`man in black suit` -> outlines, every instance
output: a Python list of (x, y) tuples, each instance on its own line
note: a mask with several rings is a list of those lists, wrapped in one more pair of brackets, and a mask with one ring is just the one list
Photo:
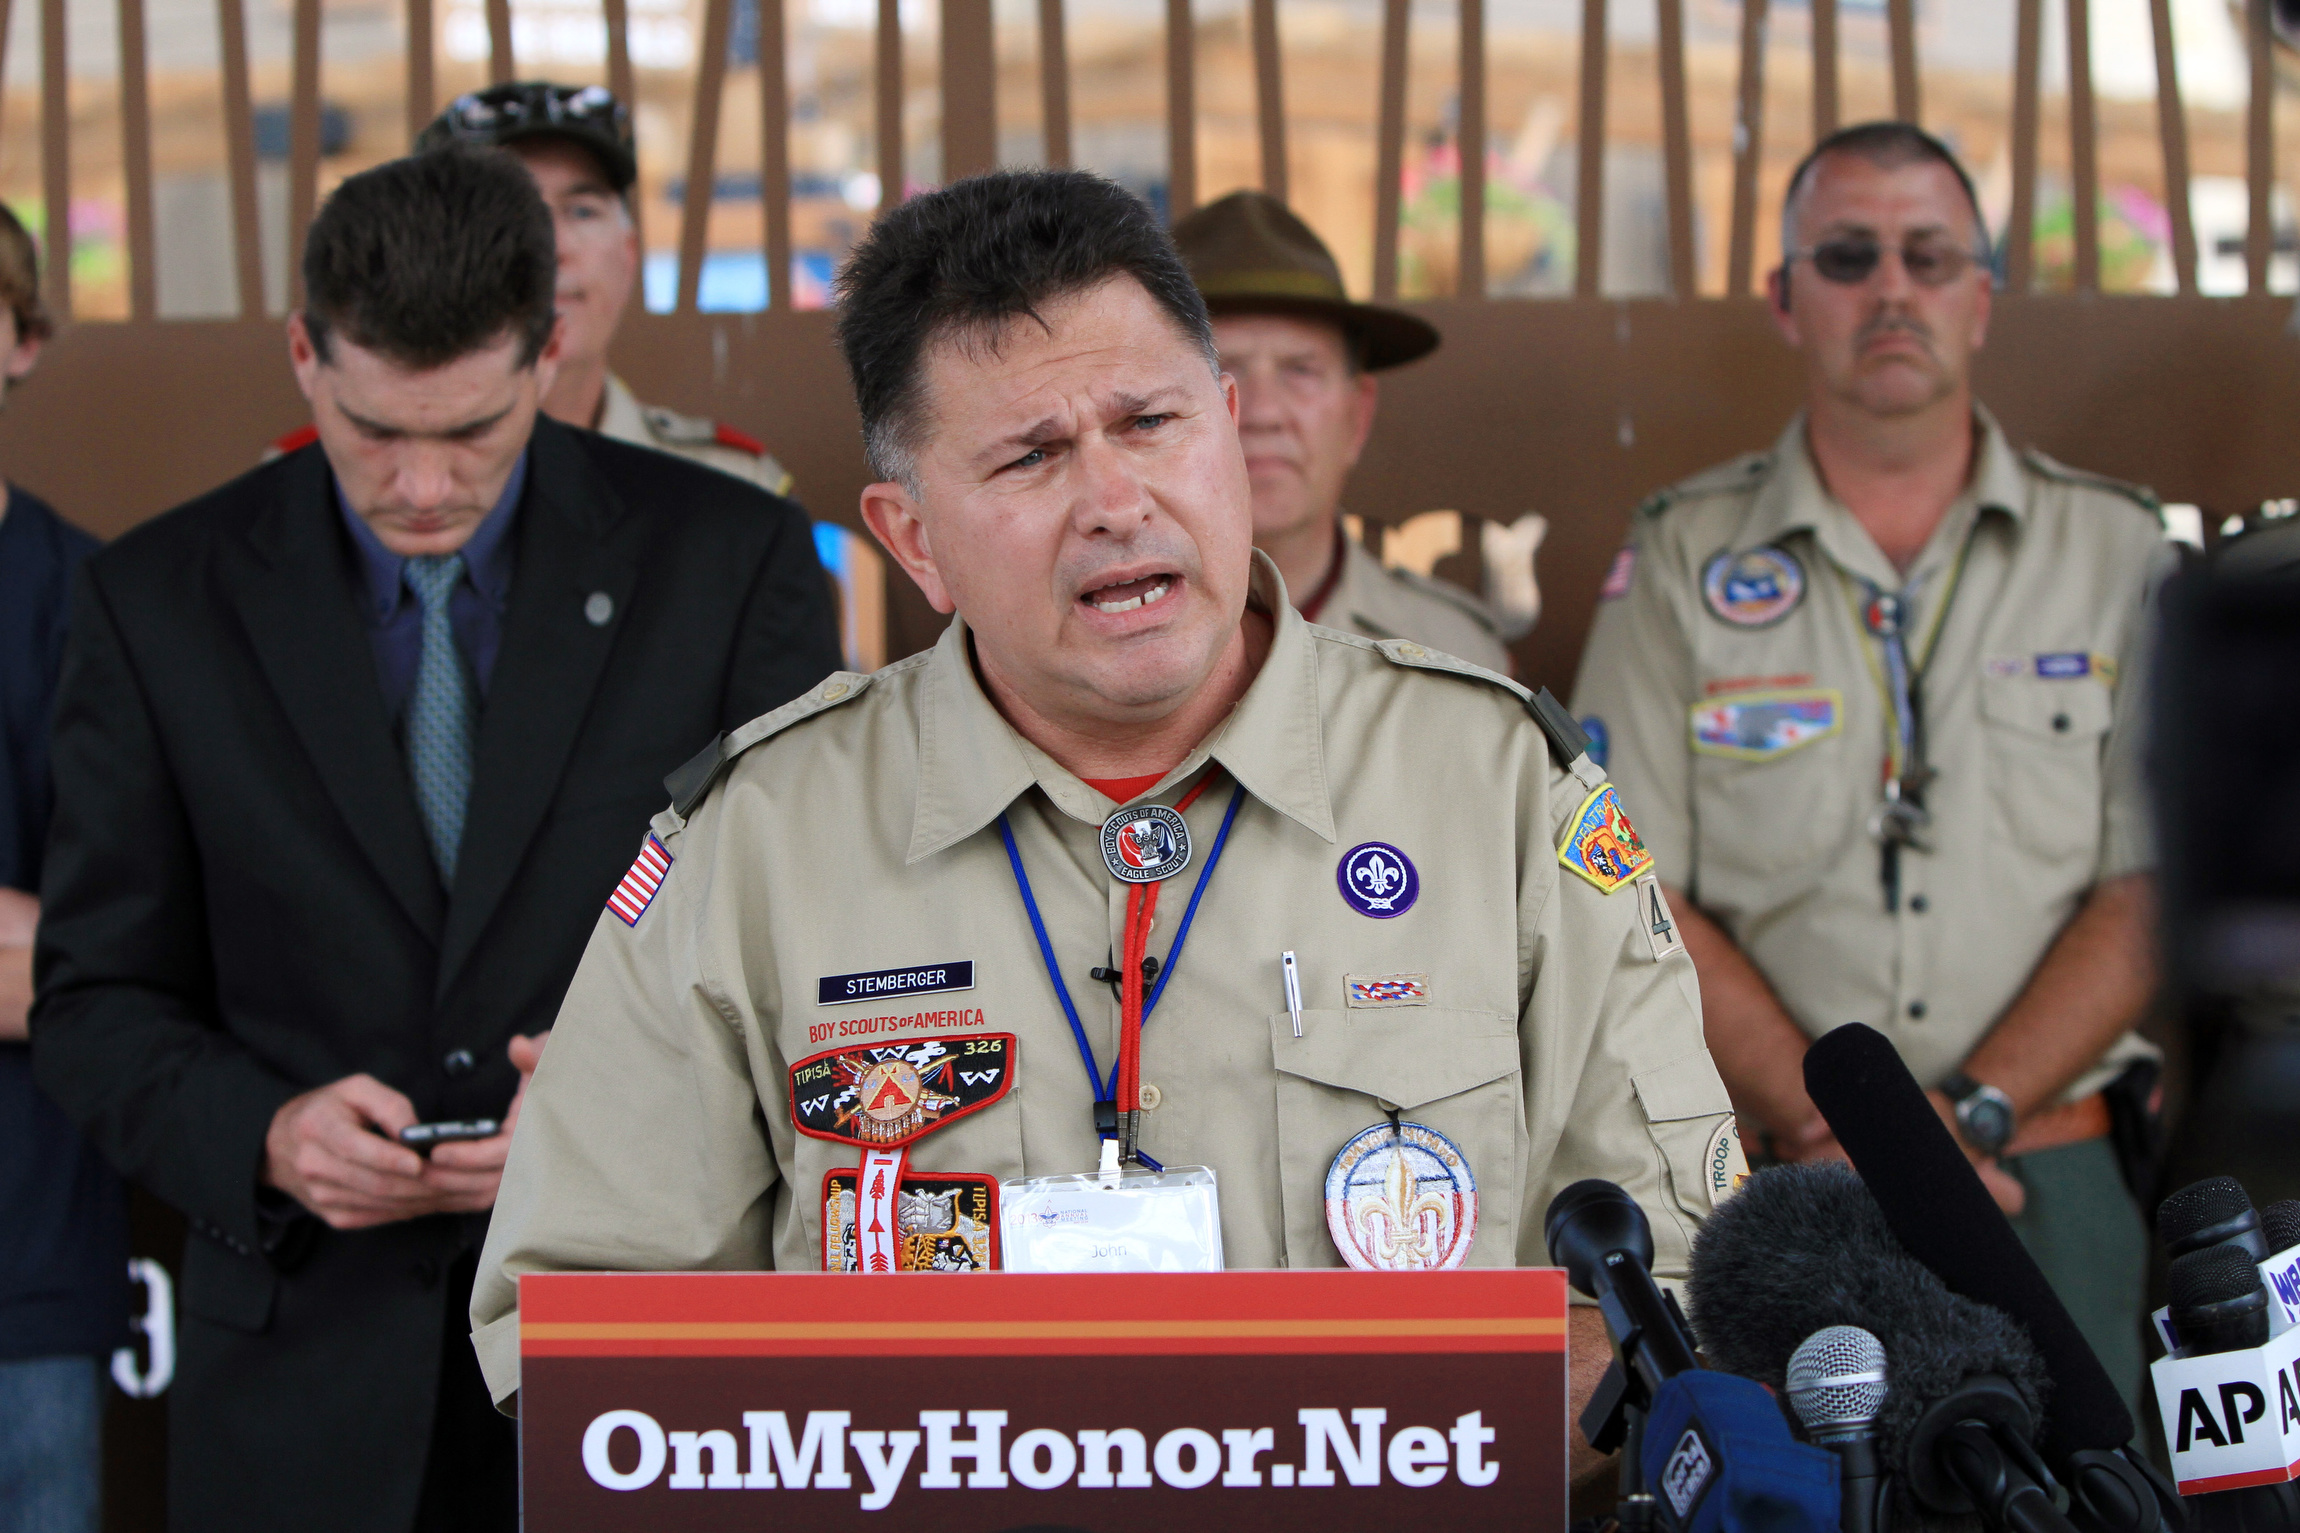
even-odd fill
[[(512, 1429), (491, 1410), (465, 1331), (470, 1279), (528, 1073), (604, 902), (640, 845), (668, 772), (720, 731), (784, 703), (839, 665), (830, 591), (799, 509), (727, 475), (537, 418), (557, 360), (552, 222), (527, 172), (499, 152), (448, 150), (385, 165), (342, 183), (311, 228), (289, 348), (320, 439), (142, 527), (91, 559), (78, 589), (53, 742), (57, 793), (32, 1026), (37, 1078), (123, 1171), (183, 1210), (191, 1222), (171, 1423), (170, 1518), (176, 1529), (510, 1529), (516, 1508)], [(397, 1139), (413, 1123), (489, 1118), (501, 1131), (420, 1154)]]

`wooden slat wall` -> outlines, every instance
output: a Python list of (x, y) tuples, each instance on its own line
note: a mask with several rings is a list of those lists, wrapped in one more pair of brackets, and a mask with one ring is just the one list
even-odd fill
[(878, 211), (882, 214), (903, 201), (906, 186), (904, 120), (905, 90), (899, 0), (879, 0), (875, 50), (874, 110), (877, 166), (881, 189)]
[[(1377, 130), (1376, 208), (1373, 285), (1376, 301), (1395, 301), (1398, 291), (1398, 256), (1409, 35), (1409, 0), (1384, 0)], [(1589, 0), (1601, 6), (1604, 0)]]
[(629, 0), (602, 0), (603, 19), (607, 36), (608, 85), (610, 89), (627, 108), (636, 111), (636, 88), (629, 48)]
[(946, 183), (987, 172), (997, 165), (995, 88), (996, 61), (991, 0), (941, 0), (942, 178)]
[(1832, 132), (1840, 125), (1837, 23), (1837, 0), (1810, 0), (1812, 79), (1812, 133), (1815, 143)]
[(1251, 27), (1262, 191), (1283, 201), (1288, 198), (1288, 171), (1282, 77), (1282, 64), (1278, 17), (1278, 0), (1251, 0)]
[(708, 223), (715, 192), (717, 138), (733, 0), (706, 0), (705, 21), (700, 48), (699, 74), (692, 108), (688, 165), (681, 208), (681, 232), (677, 310), (690, 313), (696, 311), (702, 266), (707, 250)]
[(1056, 168), (1068, 168), (1072, 163), (1069, 65), (1063, 0), (1039, 0), (1040, 79), (1042, 127), (1047, 165)]
[(2170, 0), (2150, 0), (2154, 55), (2158, 79), (2158, 111), (2167, 203), (2170, 219), (2177, 293), (2182, 297), (2195, 296), (2197, 256), (2190, 185), (2190, 166), (2184, 106), (2178, 81), (2178, 69)]
[(1166, 0), (1166, 24), (1168, 141), (1168, 192), (1170, 217), (1179, 220), (1197, 207), (1195, 52), (1194, 23), (1191, 0)]
[(1458, 66), (1460, 213), (1456, 297), (1486, 297), (1485, 242), (1484, 238), (1487, 174), (1487, 146), (1484, 0), (1459, 0), (1459, 62)]
[(129, 270), (130, 319), (146, 321), (156, 318), (157, 298), (150, 94), (147, 81), (148, 57), (143, 0), (117, 0), (120, 71), (122, 152)]
[(293, 11), (293, 57), (291, 85), (288, 246), (282, 257), (288, 262), (290, 306), (300, 305), (302, 295), (300, 252), (316, 207), (321, 121), (319, 92), (321, 11), (319, 0), (295, 0)]
[(793, 267), (789, 149), (789, 104), (784, 0), (757, 0), (759, 30), (758, 53), (761, 77), (761, 193), (763, 205), (769, 308), (777, 313), (791, 310), (790, 286)]
[(502, 84), (516, 79), (516, 63), (514, 53), (510, 0), (486, 0), (485, 10), (490, 40), (489, 57), (489, 78), (491, 84)]
[(1684, 0), (1656, 0), (1658, 19), (1658, 63), (1663, 122), (1663, 143), (1669, 250), (1670, 292), (1682, 301), (1696, 296), (1690, 134), (1684, 56)]
[(239, 312), (243, 319), (256, 319), (265, 313), (264, 273), (244, 0), (218, 0), (223, 109)]
[(2247, 0), (2246, 32), (2250, 66), (2250, 92), (2247, 121), (2248, 228), (2245, 240), (2248, 293), (2266, 295), (2272, 242), (2271, 197), (2274, 169), (2273, 141), (2274, 85), (2273, 42), (2270, 25), (2270, 0)]
[(2075, 285), (2079, 292), (2092, 293), (2099, 291), (2097, 119), (2093, 87), (2088, 0), (2067, 0), (2067, 19), (2072, 198), (2075, 253)]
[[(405, 120), (407, 136), (411, 144), (439, 109), (435, 75), (434, 0), (407, 0), (406, 19), (407, 39)], [(619, 7), (623, 0), (609, 0)], [(230, 0), (218, 0), (220, 6)]]
[(1768, 0), (1742, 0), (1742, 23), (1736, 121), (1727, 295), (1740, 295), (1749, 292), (1754, 262), (1755, 219), (1759, 177), (1763, 162), (1763, 114)]
[(1902, 121), (1921, 122), (1919, 67), (1914, 18), (1914, 0), (1888, 0), (1887, 10), (1893, 85), (1894, 116)]
[(2004, 233), (2006, 287), (2014, 293), (2025, 293), (2032, 287), (2036, 180), (2041, 107), (2040, 98), (2042, 0), (2017, 0), (2012, 133), (2012, 184), (2007, 229)]
[(66, 7), (63, 0), (41, 0), (42, 96), (42, 184), (46, 226), (42, 266), (51, 316), (59, 324), (70, 317), (71, 195)]
[(1577, 250), (1575, 284), (1575, 297), (1591, 300), (1599, 295), (1602, 282), (1606, 105), (1610, 55), (1608, 0), (1583, 0), (1576, 198)]

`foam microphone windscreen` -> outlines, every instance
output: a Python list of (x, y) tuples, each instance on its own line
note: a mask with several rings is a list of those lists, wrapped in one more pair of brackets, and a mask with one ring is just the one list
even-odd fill
[(1903, 1464), (1912, 1432), (1925, 1411), (1975, 1374), (1997, 1374), (2012, 1382), (2036, 1415), (2047, 1391), (2045, 1366), (2019, 1326), (2004, 1313), (1955, 1294), (1901, 1246), (1860, 1177), (1843, 1165), (1766, 1167), (1709, 1216), (1694, 1238), (1687, 1287), (1692, 1322), (1710, 1366), (1759, 1380), (1786, 1402), (1788, 1364), (1801, 1342), (1831, 1325), (1859, 1326), (1883, 1345), (1888, 1386), (1874, 1426), (1881, 1463)]
[(1865, 1183), (1898, 1243), (1956, 1293), (2002, 1311), (2024, 1327), (2042, 1359), (2054, 1390), (2038, 1446), (2053, 1461), (2085, 1449), (2112, 1450), (2129, 1442), (2135, 1426), (2118, 1390), (1890, 1041), (1872, 1028), (1856, 1023), (1834, 1028), (1811, 1046), (1803, 1059), (1806, 1089)]

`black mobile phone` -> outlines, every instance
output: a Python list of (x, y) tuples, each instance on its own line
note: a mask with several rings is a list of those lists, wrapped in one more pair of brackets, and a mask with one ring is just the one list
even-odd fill
[(492, 1137), (500, 1131), (500, 1122), (494, 1119), (471, 1120), (422, 1123), (411, 1125), (399, 1131), (398, 1138), (405, 1146), (426, 1152), (437, 1145)]

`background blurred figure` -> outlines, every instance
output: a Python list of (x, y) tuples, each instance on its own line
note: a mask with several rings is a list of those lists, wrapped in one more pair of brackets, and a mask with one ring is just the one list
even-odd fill
[[(34, 1082), (26, 1040), (43, 854), (52, 802), (48, 727), (63, 650), (70, 579), (97, 543), (24, 490), (9, 484), (0, 507), (0, 1528), (92, 1533), (99, 1525), (100, 1441), (108, 1354), (126, 1339), (128, 1245), (122, 1189), (110, 1169)], [(33, 241), (13, 215), (0, 207), (0, 397), (31, 371), (51, 327), (41, 304)]]
[(1786, 260), (1769, 285), (1776, 327), (1805, 363), (1808, 405), (1773, 448), (1685, 481), (1643, 506), (1605, 584), (1574, 704), (1611, 743), (1610, 767), (1658, 865), (1700, 974), (1707, 1039), (1741, 1114), (1788, 1161), (1841, 1154), (1802, 1086), (1807, 1039), (1851, 1019), (1894, 1039), (2115, 1379), (2137, 1394), (2145, 1234), (2128, 1184), (2148, 1123), (2155, 1051), (2133, 1032), (2155, 987), (2147, 816), (2141, 769), (2147, 591), (2171, 560), (2150, 495), (2015, 450), (1972, 394), (1970, 362), (1986, 337), (1992, 294), (1988, 239), (1970, 181), (1942, 144), (1908, 124), (1878, 122), (1833, 134), (1799, 167), (1784, 210)]
[[(663, 776), (719, 732), (780, 705), (838, 664), (828, 584), (798, 509), (732, 477), (540, 418), (558, 363), (551, 220), (530, 175), (500, 151), (454, 149), (390, 163), (344, 181), (315, 220), (304, 254), (306, 307), (289, 322), (290, 354), (320, 440), (135, 530), (85, 566), (56, 714), (56, 796), (33, 1036), (38, 1077), (119, 1167), (187, 1214), (178, 1377), (170, 1396), (170, 1515), (181, 1529), (510, 1529), (516, 1514), (514, 1434), (487, 1399), (463, 1324), (473, 1268), (525, 1083), (583, 946), (664, 794)], [(397, 1137), (417, 1121), (501, 1119), (500, 1132), (419, 1155)]]
[(543, 404), (544, 413), (564, 423), (673, 453), (743, 477), (780, 496), (791, 493), (791, 477), (759, 441), (727, 425), (642, 403), (609, 368), (608, 351), (640, 274), (641, 249), (629, 195), (638, 171), (629, 108), (603, 87), (528, 82), (501, 85), (457, 98), (416, 139), (418, 153), (453, 143), (504, 146), (528, 166), (553, 213), (558, 256), (556, 302), (565, 325), (559, 374)]
[(1175, 225), (1173, 237), (1211, 311), (1222, 364), (1239, 386), (1239, 432), (1253, 491), (1254, 542), (1276, 562), (1293, 605), (1311, 621), (1381, 639), (1409, 639), (1508, 675), (1513, 667), (1491, 611), (1474, 596), (1446, 582), (1388, 568), (1346, 533), (1341, 522), (1343, 488), (1372, 430), (1378, 394), (1377, 372), (1419, 359), (1438, 348), (1439, 333), (1416, 314), (1348, 300), (1337, 264), (1315, 233), (1281, 203), (1263, 193), (1241, 190), (1198, 210)]

